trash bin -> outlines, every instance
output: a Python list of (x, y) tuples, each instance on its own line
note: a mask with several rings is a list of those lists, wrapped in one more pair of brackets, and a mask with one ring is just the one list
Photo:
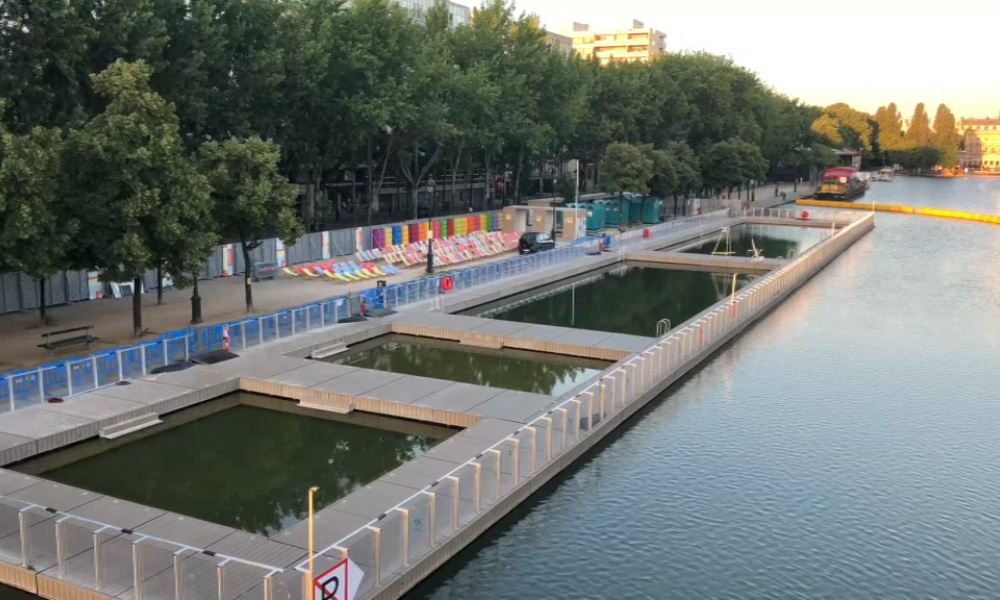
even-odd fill
[(603, 239), (604, 247), (607, 250), (611, 249), (612, 239), (611, 235), (609, 234), (605, 234)]

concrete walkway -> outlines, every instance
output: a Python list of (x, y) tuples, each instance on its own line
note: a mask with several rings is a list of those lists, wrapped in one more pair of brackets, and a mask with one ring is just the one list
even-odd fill
[[(41, 328), (37, 311), (0, 314), (0, 370), (38, 365), (54, 358), (39, 346), (41, 333), (91, 324), (98, 339), (89, 350), (82, 345), (56, 352), (55, 359), (88, 354), (92, 351), (134, 343), (131, 313), (132, 297), (85, 301), (49, 308), (49, 315), (56, 322)], [(257, 313), (267, 313), (284, 308), (352, 293), (373, 287), (375, 280), (342, 283), (325, 277), (313, 278), (302, 276), (292, 278), (284, 275), (278, 278), (253, 283), (254, 308)], [(162, 305), (157, 305), (155, 291), (142, 295), (143, 323), (148, 332), (143, 339), (152, 339), (162, 332), (186, 327), (191, 319), (190, 289), (181, 290), (166, 288)], [(243, 276), (235, 276), (199, 281), (199, 291), (202, 298), (202, 316), (205, 323), (228, 321), (245, 316)], [(404, 268), (400, 274), (384, 278), (389, 284), (418, 278), (426, 274), (423, 267)], [(481, 260), (460, 264), (458, 268), (509, 258), (516, 254), (509, 252)]]
[[(109, 298), (93, 301), (85, 301), (49, 308), (49, 316), (55, 321), (52, 325), (40, 327), (37, 311), (0, 314), (0, 371), (37, 365), (54, 359), (88, 354), (92, 351), (134, 343), (131, 314), (132, 298), (117, 299)], [(267, 313), (288, 307), (357, 292), (374, 286), (373, 280), (348, 283), (336, 282), (327, 278), (282, 277), (253, 284), (254, 304), (257, 313)], [(203, 322), (209, 323), (233, 320), (245, 316), (243, 277), (236, 276), (201, 281), (199, 285), (202, 302)], [(156, 305), (156, 293), (143, 294), (143, 323), (148, 332), (143, 339), (152, 339), (162, 332), (182, 328), (189, 324), (191, 312), (190, 290), (167, 289), (164, 294), (164, 304)], [(92, 324), (98, 340), (89, 350), (79, 345), (59, 351), (54, 357), (39, 346), (41, 333)], [(781, 197), (774, 197), (774, 185), (758, 187), (753, 207), (765, 208), (782, 203)], [(386, 279), (389, 284), (418, 278), (424, 275), (424, 268), (414, 266)], [(728, 200), (710, 200), (703, 208), (703, 212), (720, 208), (740, 207), (743, 201), (733, 198)], [(789, 203), (805, 193), (800, 185), (798, 193), (792, 193), (792, 184), (783, 184), (780, 189), (786, 192)], [(514, 253), (505, 254), (463, 264), (459, 268), (513, 257)]]

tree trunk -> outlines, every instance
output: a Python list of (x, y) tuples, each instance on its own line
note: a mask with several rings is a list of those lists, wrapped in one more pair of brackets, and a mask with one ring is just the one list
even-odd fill
[(245, 240), (241, 242), (243, 252), (245, 265), (245, 300), (247, 313), (252, 313), (254, 310), (253, 306), (252, 287), (252, 282), (253, 264), (250, 250)]
[(48, 324), (45, 290), (45, 277), (38, 277), (39, 289), (39, 299), (40, 297), (39, 309), (40, 325), (44, 326)]
[(133, 297), (132, 301), (134, 337), (141, 337), (143, 333), (142, 312), (141, 292), (142, 290), (142, 279), (141, 275), (134, 279), (133, 284)]
[(367, 167), (367, 187), (368, 209), (368, 225), (372, 225), (372, 220), (375, 203), (374, 192), (374, 180), (373, 182), (374, 169), (372, 141), (370, 138), (368, 142)]
[(156, 269), (157, 283), (157, 305), (163, 305), (163, 285), (162, 264), (158, 264)]

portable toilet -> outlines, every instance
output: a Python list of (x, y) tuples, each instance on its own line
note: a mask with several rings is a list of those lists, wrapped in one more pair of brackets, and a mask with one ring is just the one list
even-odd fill
[(654, 224), (660, 222), (661, 204), (661, 199), (655, 196), (646, 196), (642, 208), (642, 222), (645, 224)]
[(581, 207), (587, 209), (587, 217), (586, 226), (588, 230), (601, 230), (605, 228), (605, 218), (606, 208), (603, 202), (591, 202), (587, 203), (582, 203)]
[(643, 221), (643, 214), (644, 196), (637, 193), (626, 193), (627, 203), (629, 208), (628, 215), (628, 223), (632, 225), (640, 223)]
[(617, 227), (622, 221), (622, 211), (624, 207), (622, 203), (620, 203), (618, 198), (615, 197), (607, 199), (601, 200), (599, 202), (603, 203), (605, 208), (605, 223), (607, 227)]
[(610, 202), (614, 204), (619, 211), (618, 224), (627, 226), (630, 222), (631, 208), (631, 193), (626, 192), (620, 196), (614, 197), (610, 199)]

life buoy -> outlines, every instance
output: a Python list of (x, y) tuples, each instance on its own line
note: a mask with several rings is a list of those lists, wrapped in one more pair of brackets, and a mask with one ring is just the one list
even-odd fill
[(445, 275), (441, 280), (441, 289), (444, 291), (449, 291), (453, 289), (453, 280), (451, 276)]

